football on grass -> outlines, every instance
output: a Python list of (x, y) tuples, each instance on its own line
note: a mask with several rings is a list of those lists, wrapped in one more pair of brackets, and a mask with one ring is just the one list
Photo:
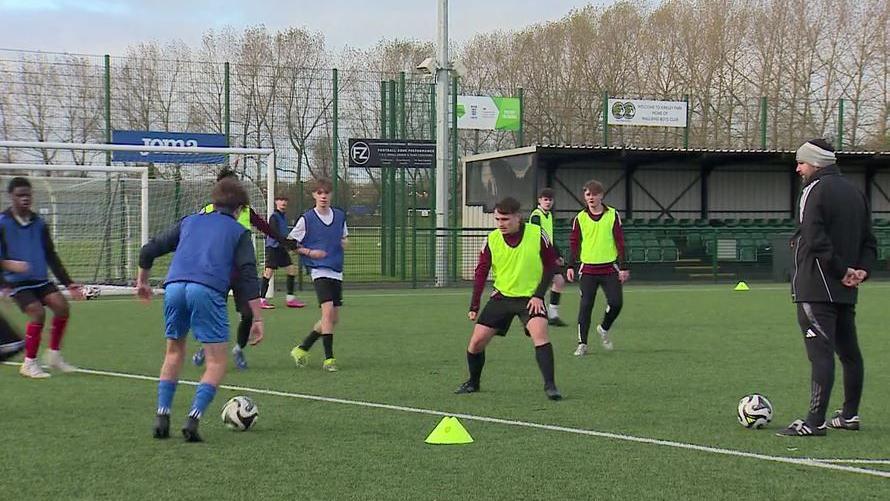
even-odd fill
[(773, 413), (773, 407), (767, 398), (759, 394), (752, 394), (744, 397), (739, 401), (738, 408), (738, 420), (741, 425), (750, 429), (760, 429), (771, 421)]
[(224, 406), (222, 412), (222, 419), (225, 425), (233, 430), (244, 431), (250, 429), (255, 422), (258, 416), (258, 408), (251, 398), (244, 396), (237, 396), (230, 399)]

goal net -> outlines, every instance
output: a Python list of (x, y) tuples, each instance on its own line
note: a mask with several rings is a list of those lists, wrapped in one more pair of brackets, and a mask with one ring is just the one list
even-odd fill
[[(271, 203), (268, 186), (274, 186), (274, 158), (270, 150), (227, 148), (180, 148), (160, 146), (138, 148), (152, 152), (175, 152), (181, 158), (183, 150), (195, 152), (188, 162), (161, 164), (134, 162), (113, 162), (109, 165), (49, 165), (25, 162), (42, 149), (77, 151), (82, 148), (94, 153), (95, 161), (104, 161), (115, 149), (128, 147), (120, 145), (50, 143), (29, 143), (0, 141), (0, 148), (15, 148), (16, 155), (6, 154), (21, 162), (0, 163), (0, 181), (4, 190), (14, 176), (29, 178), (33, 191), (32, 210), (47, 221), (58, 255), (74, 281), (95, 286), (92, 290), (106, 294), (131, 292), (138, 267), (139, 250), (153, 235), (169, 227), (182, 217), (199, 211), (210, 202), (210, 192), (218, 174), (224, 167), (234, 170), (248, 190), (252, 206), (259, 215), (266, 217)], [(171, 255), (155, 261), (151, 276), (153, 284), (159, 284), (166, 274)], [(255, 233), (258, 265), (264, 261), (262, 235)]]

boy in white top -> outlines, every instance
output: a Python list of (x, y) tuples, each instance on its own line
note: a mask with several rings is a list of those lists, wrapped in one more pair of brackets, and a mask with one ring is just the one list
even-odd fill
[(339, 318), (339, 309), (342, 304), (342, 290), (344, 251), (347, 244), (348, 232), (345, 213), (341, 210), (330, 206), (330, 199), (333, 186), (330, 180), (322, 178), (314, 182), (313, 195), (315, 206), (300, 217), (288, 237), (304, 246), (311, 245), (325, 252), (324, 258), (314, 259), (308, 256), (301, 256), (302, 264), (309, 270), (316, 292), (321, 310), (321, 319), (315, 324), (311, 333), (290, 352), (297, 366), (303, 367), (307, 366), (309, 350), (318, 338), (322, 338), (325, 354), (325, 358), (322, 368), (329, 372), (336, 372), (337, 368), (333, 353), (333, 332)]

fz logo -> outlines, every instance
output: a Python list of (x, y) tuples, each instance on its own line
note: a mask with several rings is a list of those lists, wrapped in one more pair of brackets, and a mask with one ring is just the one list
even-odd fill
[(351, 158), (354, 164), (359, 165), (363, 165), (369, 161), (370, 157), (370, 148), (368, 144), (364, 142), (357, 142), (352, 145), (350, 153)]
[(629, 120), (634, 117), (636, 112), (634, 104), (631, 102), (623, 102), (618, 101), (613, 104), (611, 110), (613, 117), (620, 119), (625, 119)]

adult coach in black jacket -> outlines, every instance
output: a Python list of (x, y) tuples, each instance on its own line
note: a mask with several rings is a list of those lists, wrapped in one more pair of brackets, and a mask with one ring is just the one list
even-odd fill
[[(858, 294), (858, 285), (867, 278), (876, 260), (876, 239), (872, 232), (869, 209), (864, 194), (840, 173), (832, 145), (821, 138), (805, 142), (797, 151), (797, 171), (804, 183), (799, 202), (798, 229), (791, 241), (794, 269), (792, 277), (792, 297), (797, 306), (797, 314), (811, 366), (811, 399), (809, 412), (805, 420), (796, 420), (778, 434), (786, 436), (823, 436), (828, 427), (852, 430), (859, 430), (858, 409), (862, 392), (864, 375), (863, 360), (858, 344), (855, 323), (855, 306)], [(826, 423), (826, 412), (834, 380), (834, 352), (842, 363), (845, 397), (843, 408)]]

